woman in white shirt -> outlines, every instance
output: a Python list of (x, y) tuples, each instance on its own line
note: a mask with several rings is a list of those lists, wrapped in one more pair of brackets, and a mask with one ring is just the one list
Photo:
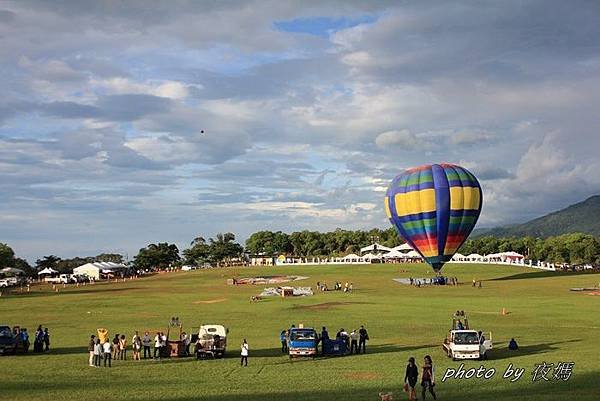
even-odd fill
[(93, 366), (98, 367), (100, 367), (100, 363), (101, 357), (103, 352), (102, 345), (100, 342), (100, 339), (96, 339), (94, 346), (93, 355)]
[(109, 341), (107, 341), (103, 344), (102, 345), (103, 349), (104, 353), (103, 352), (104, 360), (104, 367), (106, 367), (108, 360), (108, 367), (111, 367), (112, 351), (112, 343)]
[(248, 365), (248, 361), (249, 347), (247, 342), (246, 339), (244, 339), (242, 344), (241, 345), (241, 360), (240, 365), (242, 366), (246, 366)]

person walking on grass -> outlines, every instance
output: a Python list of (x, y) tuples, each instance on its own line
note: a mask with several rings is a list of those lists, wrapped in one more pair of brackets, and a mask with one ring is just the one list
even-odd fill
[(94, 344), (93, 357), (93, 365), (90, 365), (96, 367), (100, 367), (100, 361), (102, 357), (103, 352), (103, 348), (101, 342), (100, 344), (100, 339), (96, 339)]
[(416, 391), (415, 389), (418, 377), (418, 368), (415, 362), (414, 357), (409, 357), (408, 364), (406, 368), (405, 379), (404, 377), (405, 387), (408, 392), (408, 397), (409, 401), (416, 401)]
[(91, 335), (90, 340), (88, 344), (89, 360), (89, 366), (94, 366), (94, 358), (95, 352), (94, 354), (95, 349), (96, 341), (95, 335)]
[(161, 353), (161, 348), (162, 342), (161, 333), (159, 332), (157, 332), (155, 337), (154, 340), (154, 359), (160, 359)]
[(422, 370), (421, 384), (422, 386), (422, 400), (425, 401), (426, 397), (426, 390), (429, 390), (432, 396), (434, 401), (437, 399), (434, 390), (435, 382), (434, 373), (434, 369), (431, 357), (428, 354), (424, 359)]
[(113, 349), (113, 345), (110, 341), (106, 341), (102, 346), (103, 347), (103, 351), (104, 367), (106, 367), (108, 362), (108, 366), (110, 369), (111, 365), (112, 353)]
[(146, 331), (142, 340), (144, 359), (150, 358), (152, 357), (151, 350), (152, 339), (151, 338), (148, 331)]
[(240, 366), (248, 366), (248, 361), (249, 347), (247, 342), (245, 338), (241, 345), (241, 355)]

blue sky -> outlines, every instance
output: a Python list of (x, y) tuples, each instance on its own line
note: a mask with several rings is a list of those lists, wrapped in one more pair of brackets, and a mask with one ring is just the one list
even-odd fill
[(193, 237), (232, 230), (243, 241), (249, 233), (262, 229), (284, 230), (388, 227), (381, 204), (385, 189), (391, 178), (407, 167), (434, 162), (454, 162), (469, 168), (482, 182), (485, 200), (480, 226), (490, 226), (523, 221), (600, 193), (599, 148), (600, 47), (597, 4), (552, 1), (454, 2), (259, 1), (198, 3), (129, 1), (125, 3), (80, 1), (53, 3), (31, 0), (0, 3), (0, 238), (31, 261), (51, 253), (67, 257), (119, 251), (131, 256), (148, 243), (167, 240), (184, 248)]

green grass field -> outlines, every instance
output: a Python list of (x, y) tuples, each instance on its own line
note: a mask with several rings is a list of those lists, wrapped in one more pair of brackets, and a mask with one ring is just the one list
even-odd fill
[[(430, 354), (436, 367), (438, 400), (560, 400), (571, 399), (597, 401), (600, 395), (599, 337), (600, 297), (571, 292), (568, 288), (598, 285), (600, 274), (557, 274), (516, 267), (485, 265), (447, 265), (442, 272), (459, 278), (464, 284), (457, 287), (415, 288), (393, 282), (392, 277), (430, 277), (424, 265), (398, 265), (326, 266), (228, 269), (162, 274), (131, 281), (65, 289), (56, 294), (46, 285), (27, 294), (4, 295), (0, 300), (0, 324), (21, 325), (33, 332), (39, 323), (50, 328), (52, 352), (39, 355), (33, 354), (1, 357), (0, 400), (230, 400), (377, 400), (379, 391), (393, 391), (396, 399), (406, 399), (401, 389), (407, 359), (414, 355), (419, 365), (424, 355)], [(222, 360), (197, 360), (190, 358), (159, 361), (115, 361), (111, 370), (88, 367), (86, 346), (90, 335), (99, 327), (107, 327), (111, 333), (126, 333), (129, 342), (134, 330), (165, 330), (170, 316), (179, 316), (187, 330), (202, 323), (221, 323), (230, 328), (228, 356)], [(280, 353), (279, 331), (293, 323), (316, 327), (327, 326), (333, 335), (341, 326), (349, 330), (363, 324), (368, 328), (370, 337), (366, 355), (326, 358), (290, 360)], [(441, 343), (451, 323), (451, 313), (458, 309), (467, 310), (473, 328), (492, 331), (495, 347), (487, 361), (466, 361), (467, 368), (483, 366), (498, 370), (492, 379), (448, 380), (442, 384), (439, 379), (447, 367), (457, 367), (461, 363), (451, 361), (442, 352)], [(250, 304), (250, 296), (260, 292), (264, 286), (226, 286), (226, 278), (290, 273), (311, 277), (294, 285), (315, 286), (315, 282), (353, 281), (355, 289), (353, 295), (340, 292), (317, 293), (311, 297), (287, 299), (273, 298)], [(531, 382), (534, 363), (549, 362), (574, 361), (575, 366), (570, 381)], [(248, 368), (239, 368), (239, 342), (247, 337), (251, 350)], [(524, 377), (513, 383), (501, 378), (508, 364), (525, 369)], [(512, 336), (518, 340), (521, 349), (513, 354), (505, 347)], [(471, 288), (470, 281), (474, 278), (483, 280), (483, 288)], [(504, 306), (510, 313), (504, 317), (500, 312)]]

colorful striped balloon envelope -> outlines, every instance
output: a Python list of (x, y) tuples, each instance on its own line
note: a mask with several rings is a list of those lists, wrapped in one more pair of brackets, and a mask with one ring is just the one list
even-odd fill
[(481, 187), (475, 176), (466, 169), (457, 165), (444, 163), (422, 166), (409, 169), (400, 174), (393, 179), (386, 193), (385, 202), (385, 209), (387, 216), (403, 238), (438, 272), (445, 263), (449, 261), (471, 233), (479, 217), (483, 200)]

